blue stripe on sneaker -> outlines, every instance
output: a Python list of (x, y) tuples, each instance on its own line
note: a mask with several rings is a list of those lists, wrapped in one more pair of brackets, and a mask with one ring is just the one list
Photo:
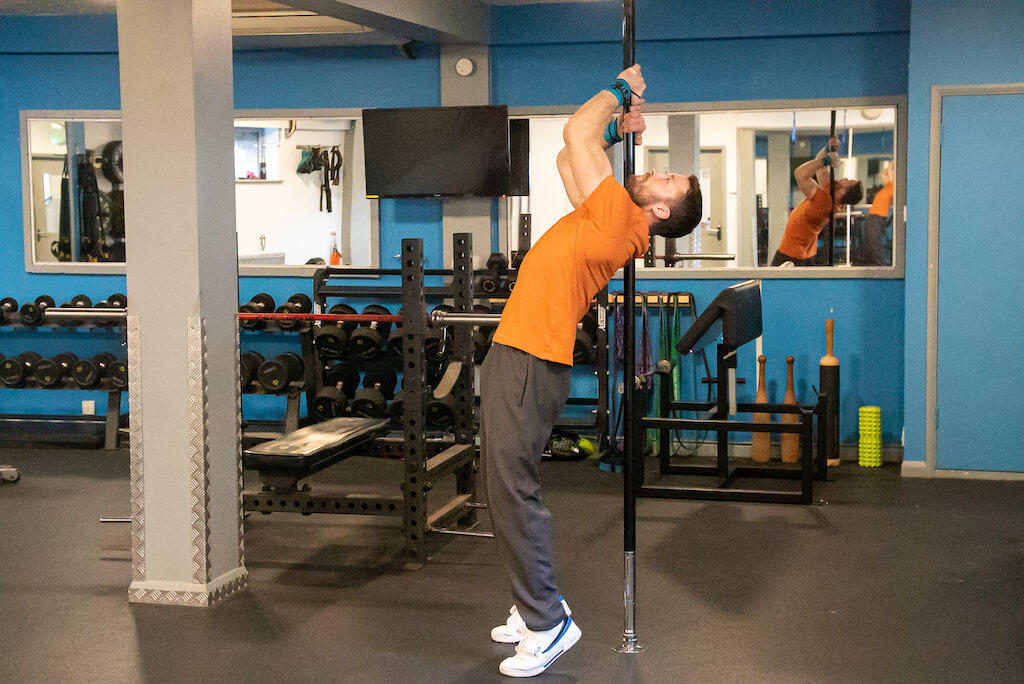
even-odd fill
[(572, 623), (572, 617), (567, 617), (563, 625), (562, 629), (558, 635), (549, 645), (542, 653), (547, 653), (565, 634), (569, 627)]

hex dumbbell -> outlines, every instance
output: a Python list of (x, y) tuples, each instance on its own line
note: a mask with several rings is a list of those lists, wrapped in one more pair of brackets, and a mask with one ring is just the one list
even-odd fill
[(300, 356), (292, 352), (286, 352), (263, 362), (257, 370), (257, 379), (260, 385), (269, 392), (283, 392), (291, 382), (300, 380), (303, 375), (303, 362)]
[(259, 367), (263, 364), (265, 360), (263, 356), (257, 352), (251, 351), (240, 354), (239, 361), (239, 369), (240, 367), (239, 379), (240, 387), (243, 392), (250, 389), (252, 384), (256, 377)]
[(33, 368), (33, 377), (40, 386), (46, 388), (58, 387), (69, 374), (72, 366), (77, 360), (77, 356), (68, 352), (58, 354), (51, 358), (38, 361)]
[[(362, 324), (351, 333), (348, 346), (349, 351), (360, 358), (373, 358), (381, 352), (389, 335), (392, 326), (390, 322), (375, 321)], [(390, 310), (380, 305), (373, 304), (363, 308), (362, 315), (390, 315)]]
[[(294, 293), (286, 303), (277, 308), (276, 313), (288, 313), (295, 314), (310, 313), (312, 310), (312, 299), (303, 293)], [(301, 321), (291, 320), (277, 320), (276, 322), (279, 329), (284, 330), (293, 330), (299, 327)]]
[[(276, 305), (272, 296), (266, 293), (258, 293), (252, 297), (249, 301), (240, 305), (238, 309), (239, 313), (271, 313), (275, 311)], [(265, 321), (257, 319), (239, 319), (239, 325), (242, 329), (249, 330), (255, 330), (265, 328)]]
[(72, 364), (70, 373), (75, 382), (80, 388), (89, 389), (98, 387), (106, 376), (109, 367), (116, 359), (115, 355), (103, 352), (87, 359), (78, 359)]
[(41, 356), (35, 352), (26, 352), (14, 357), (10, 357), (0, 360), (0, 383), (8, 387), (18, 387), (22, 385), (27, 377), (31, 375), (35, 365), (41, 360)]
[(42, 295), (36, 298), (34, 302), (27, 302), (21, 306), (19, 313), (22, 324), (33, 327), (42, 325), (44, 318), (45, 310), (56, 306), (53, 298), (47, 295)]
[(1, 325), (7, 322), (9, 314), (18, 311), (19, 308), (17, 300), (11, 297), (5, 297), (0, 300), (0, 325)]

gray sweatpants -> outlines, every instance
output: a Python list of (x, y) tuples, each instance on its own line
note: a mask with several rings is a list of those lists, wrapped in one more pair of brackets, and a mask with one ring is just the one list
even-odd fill
[(554, 574), (551, 515), (540, 494), (540, 465), (542, 450), (569, 395), (571, 367), (543, 360), (514, 348), (493, 343), (481, 369), (481, 444), (483, 472), (487, 487), (489, 511), (500, 555), (506, 567), (517, 609), (528, 627), (535, 632), (550, 629), (565, 619)]

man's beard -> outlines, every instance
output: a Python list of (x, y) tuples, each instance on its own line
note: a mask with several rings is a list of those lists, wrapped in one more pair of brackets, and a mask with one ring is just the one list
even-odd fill
[(642, 208), (646, 205), (651, 203), (651, 194), (643, 185), (642, 176), (636, 175), (630, 175), (625, 178), (624, 186), (634, 204)]

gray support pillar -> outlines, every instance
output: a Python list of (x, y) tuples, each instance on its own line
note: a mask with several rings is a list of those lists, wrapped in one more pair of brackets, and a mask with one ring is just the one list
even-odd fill
[[(472, 106), (489, 104), (489, 48), (485, 45), (464, 45), (442, 45), (440, 58), (441, 82), (441, 106)], [(445, 267), (452, 267), (452, 236), (458, 233), (471, 233), (476, 247), (473, 254), (474, 268), (485, 268), (487, 258), (494, 247), (491, 243), (491, 208), (494, 200), (486, 198), (455, 198), (443, 200), (443, 249)], [(456, 64), (461, 59), (470, 59), (473, 64), (472, 73), (463, 77), (456, 70)], [(427, 268), (436, 268), (432, 265), (427, 264)]]
[[(755, 162), (755, 138), (753, 129), (738, 129), (736, 140), (737, 189), (738, 216), (737, 267), (756, 267), (756, 247), (757, 243), (756, 228), (757, 224)], [(770, 248), (768, 257), (769, 263), (773, 252)]]
[(240, 406), (238, 379), (237, 274), (233, 172), (231, 12), (230, 0), (178, 0), (161, 4), (143, 0), (119, 0), (117, 8), (125, 165), (125, 210), (127, 230), (128, 340), (130, 388), (132, 543), (130, 602), (206, 606), (244, 587), (247, 577), (242, 554)]
[(766, 203), (769, 209), (769, 231), (767, 260), (770, 263), (784, 234), (791, 198), (792, 173), (790, 167), (791, 134), (787, 131), (773, 131), (766, 134), (768, 139), (767, 184), (767, 194)]
[[(671, 172), (686, 175), (692, 174), (700, 177), (700, 138), (699, 117), (695, 115), (674, 115), (668, 117), (669, 167)], [(700, 254), (702, 232), (706, 224), (702, 222), (691, 234), (682, 245), (677, 245), (677, 250)], [(665, 254), (664, 238), (656, 237), (656, 254)], [(665, 262), (659, 262), (657, 266), (663, 266)], [(705, 193), (709, 193), (711, 189), (705, 189)]]

